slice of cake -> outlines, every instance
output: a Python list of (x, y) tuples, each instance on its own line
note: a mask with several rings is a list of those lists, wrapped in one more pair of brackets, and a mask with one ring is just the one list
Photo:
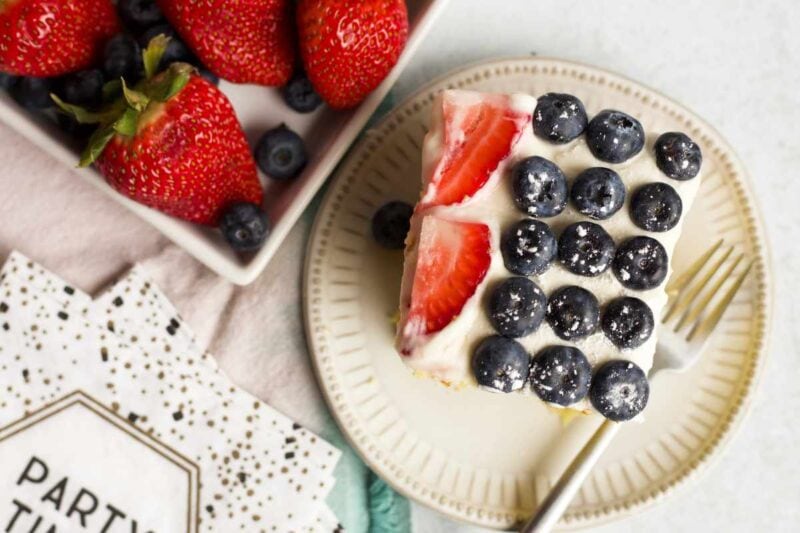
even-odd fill
[(423, 145), (421, 198), (414, 210), (407, 239), (396, 344), (403, 359), (414, 371), (453, 386), (476, 386), (495, 392), (531, 392), (550, 404), (584, 410), (594, 408), (613, 421), (634, 418), (646, 406), (649, 389), (645, 372), (651, 367), (656, 343), (654, 330), (667, 299), (664, 288), (684, 216), (697, 192), (702, 157), (698, 146), (683, 133), (647, 131), (634, 117), (615, 110), (599, 111), (590, 121), (582, 103), (572, 95), (548, 94), (538, 99), (522, 94), (504, 95), (445, 90), (433, 105), (430, 128)]

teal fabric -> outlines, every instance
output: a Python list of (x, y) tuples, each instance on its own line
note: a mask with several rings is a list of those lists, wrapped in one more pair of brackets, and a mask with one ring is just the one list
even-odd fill
[(369, 511), (369, 533), (395, 533), (408, 532), (411, 528), (410, 505), (407, 499), (401, 496), (392, 489), (379, 477), (370, 471), (368, 477)]
[[(320, 435), (343, 452), (335, 471), (336, 483), (327, 501), (333, 511), (346, 531), (353, 533), (407, 533), (411, 531), (410, 503), (406, 499), (397, 493), (367, 467), (349, 445), (331, 417), (327, 429)], [(367, 124), (365, 130), (370, 128), (394, 106), (394, 99), (390, 93), (382, 102)], [(311, 219), (316, 214), (327, 186), (316, 197), (307, 210), (305, 216)]]

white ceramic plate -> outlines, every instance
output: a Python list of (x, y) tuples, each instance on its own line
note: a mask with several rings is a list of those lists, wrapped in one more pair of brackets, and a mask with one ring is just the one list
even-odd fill
[(477, 391), (451, 391), (431, 381), (413, 377), (393, 349), (393, 315), (397, 305), (403, 254), (382, 250), (370, 240), (370, 215), (385, 201), (401, 198), (411, 202), (418, 196), (420, 148), (435, 92), (454, 87), (503, 92), (519, 91), (539, 95), (549, 91), (569, 92), (581, 97), (590, 113), (606, 107), (620, 108), (638, 117), (649, 131), (684, 130), (703, 146), (705, 178), (673, 261), (678, 272), (721, 237), (756, 259), (754, 271), (738, 294), (698, 365), (685, 374), (661, 376), (655, 380), (645, 422), (626, 425), (584, 486), (562, 521), (566, 527), (587, 526), (629, 514), (657, 501), (702, 471), (722, 450), (734, 427), (741, 421), (763, 362), (771, 302), (768, 256), (763, 232), (741, 164), (719, 135), (704, 122), (674, 102), (645, 87), (603, 70), (551, 59), (524, 58), (494, 61), (462, 69), (420, 90), (399, 107), (358, 144), (341, 168), (318, 214), (306, 261), (305, 311), (307, 332), (321, 387), (334, 414), (355, 449), (373, 469), (399, 491), (454, 518), (492, 527), (509, 527), (530, 513), (598, 422), (597, 417), (584, 417), (564, 428), (557, 416), (531, 397), (492, 395)]
[[(223, 81), (220, 86), (230, 99), (252, 147), (263, 132), (282, 123), (297, 131), (305, 140), (311, 158), (304, 172), (290, 184), (275, 183), (261, 175), (265, 188), (265, 204), (272, 226), (270, 237), (258, 253), (247, 257), (236, 255), (223, 240), (219, 232), (175, 219), (131, 201), (112, 190), (97, 172), (86, 170), (78, 171), (80, 175), (162, 232), (169, 238), (211, 269), (235, 283), (243, 285), (252, 282), (268, 263), (297, 219), (322, 185), (388, 92), (443, 9), (448, 0), (408, 0), (410, 31), (406, 47), (393, 70), (376, 90), (356, 109), (346, 112), (337, 112), (323, 107), (311, 114), (303, 115), (289, 109), (275, 89), (252, 85), (235, 85)], [(21, 109), (5, 94), (0, 94), (0, 120), (28, 138), (51, 156), (70, 166), (76, 166), (78, 150), (51, 124), (36, 119)]]

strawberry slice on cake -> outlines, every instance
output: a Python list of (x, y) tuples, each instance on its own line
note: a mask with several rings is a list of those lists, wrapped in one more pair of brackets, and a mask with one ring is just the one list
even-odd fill
[(498, 169), (511, 153), (525, 126), (531, 119), (531, 114), (519, 111), (511, 105), (511, 98), (507, 95), (480, 95), (476, 93), (460, 91), (445, 91), (441, 97), (441, 105), (437, 105), (435, 114), (432, 118), (433, 129), (430, 135), (434, 137), (443, 137), (440, 142), (444, 148), (435, 162), (435, 168), (429, 173), (422, 174), (431, 176), (424, 188), (424, 193), (417, 207), (419, 211), (434, 206), (445, 206), (463, 203), (489, 184), (491, 178), (500, 174)]
[(429, 336), (444, 329), (462, 310), (465, 304), (475, 293), (476, 289), (484, 279), (491, 262), (490, 229), (485, 224), (447, 220), (431, 214), (422, 218), (418, 242), (410, 243), (407, 255), (410, 267), (408, 273), (412, 279), (407, 296), (401, 303), (402, 324), (397, 348), (405, 355), (413, 355), (415, 348)]

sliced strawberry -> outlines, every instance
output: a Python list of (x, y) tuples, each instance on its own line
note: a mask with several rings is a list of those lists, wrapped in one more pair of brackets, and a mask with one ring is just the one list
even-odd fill
[(531, 118), (530, 114), (514, 109), (509, 96), (488, 94), (477, 98), (472, 94), (466, 95), (458, 91), (446, 91), (442, 98), (442, 117), (444, 121), (444, 152), (434, 171), (418, 208), (461, 203), (475, 195), (487, 182), (500, 163), (508, 156)]
[(410, 307), (406, 321), (412, 334), (429, 334), (442, 330), (458, 315), (484, 278), (490, 265), (490, 230), (485, 224), (451, 221), (429, 215), (424, 218), (421, 228), (416, 267), (411, 295)]

